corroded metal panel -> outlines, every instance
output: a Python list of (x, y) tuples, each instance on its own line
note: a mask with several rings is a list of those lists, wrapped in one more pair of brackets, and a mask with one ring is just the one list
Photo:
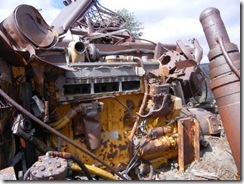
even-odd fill
[(188, 164), (189, 164), (193, 161), (199, 161), (200, 159), (200, 154), (199, 149), (200, 151), (199, 138), (199, 123), (190, 118), (183, 118), (185, 119), (180, 119), (178, 122), (178, 135), (179, 133), (178, 140), (178, 157), (179, 167), (180, 171), (184, 171), (184, 167)]

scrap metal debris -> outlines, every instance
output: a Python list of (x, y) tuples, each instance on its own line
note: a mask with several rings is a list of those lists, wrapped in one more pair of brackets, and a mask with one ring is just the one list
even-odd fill
[[(138, 38), (124, 28), (126, 22), (124, 18), (99, 4), (98, 0), (64, 0), (65, 7), (49, 26), (36, 8), (29, 5), (20, 5), (5, 19), (0, 24), (0, 176), (1, 180), (197, 180), (235, 180), (240, 178), (240, 54), (237, 46), (230, 42), (218, 9), (210, 8), (203, 11), (200, 18), (210, 49), (209, 56), (209, 69), (202, 63), (203, 49), (196, 38), (190, 39), (190, 45), (178, 40), (173, 44), (154, 43), (148, 40)], [(67, 32), (77, 36), (78, 40), (71, 40), (65, 37)]]

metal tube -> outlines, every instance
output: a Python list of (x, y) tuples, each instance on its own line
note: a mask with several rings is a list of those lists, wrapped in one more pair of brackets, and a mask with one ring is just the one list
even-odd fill
[(110, 52), (100, 52), (100, 56), (116, 55), (119, 55), (133, 53), (139, 53), (150, 54), (154, 54), (154, 50), (144, 49), (127, 49), (125, 50), (116, 51)]
[(143, 158), (150, 155), (160, 152), (165, 151), (171, 149), (173, 149), (174, 146), (171, 146), (174, 144), (176, 147), (176, 142), (171, 139), (170, 137), (164, 136), (159, 138), (151, 140), (149, 138), (145, 145), (141, 148), (139, 155)]
[(240, 72), (233, 64), (233, 63), (230, 58), (227, 52), (226, 51), (225, 47), (224, 46), (223, 39), (221, 37), (217, 37), (216, 40), (219, 44), (222, 52), (223, 52), (224, 58), (225, 56), (226, 61), (232, 70), (237, 76), (240, 80)]
[[(136, 120), (131, 131), (129, 138), (129, 154), (131, 159), (133, 155), (133, 139), (135, 134), (137, 130), (138, 125), (140, 118), (140, 117), (141, 116), (137, 115)], [(142, 113), (146, 105), (146, 103), (148, 99), (149, 90), (148, 85), (147, 77), (145, 75), (144, 78), (144, 87), (145, 89), (143, 98), (138, 114), (143, 114)], [(139, 57), (135, 57), (132, 59), (137, 60), (140, 62), (141, 67), (145, 70), (143, 60)]]
[(73, 23), (84, 16), (89, 9), (95, 4), (96, 0), (75, 0), (77, 1), (73, 1), (63, 9), (60, 13), (54, 20), (51, 25), (56, 32), (60, 35), (61, 35), (67, 32)]
[(230, 42), (229, 36), (228, 35), (224, 24), (220, 16), (220, 13), (218, 9), (214, 8), (207, 8), (201, 13), (200, 18), (200, 22), (202, 23), (203, 29), (204, 32), (210, 49), (212, 49), (217, 43), (215, 39), (217, 35), (222, 37), (225, 42)]
[[(231, 43), (224, 24), (221, 18), (219, 10), (215, 8), (208, 8), (201, 13), (200, 17), (200, 21), (202, 25), (210, 50), (208, 56), (210, 62), (209, 66), (210, 72), (210, 87), (213, 92), (218, 108), (218, 109), (227, 137), (239, 175), (241, 173), (240, 162), (240, 79), (238, 74), (240, 69), (240, 54), (238, 49), (235, 44)], [(233, 66), (229, 65), (228, 60), (230, 60)]]

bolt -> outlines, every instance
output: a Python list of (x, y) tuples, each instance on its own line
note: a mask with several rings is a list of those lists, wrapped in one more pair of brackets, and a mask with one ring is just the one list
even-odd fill
[(38, 169), (41, 171), (44, 171), (45, 170), (45, 166), (42, 165), (41, 167), (40, 165)]
[(58, 162), (55, 163), (56, 168), (60, 168), (61, 166), (62, 165)]

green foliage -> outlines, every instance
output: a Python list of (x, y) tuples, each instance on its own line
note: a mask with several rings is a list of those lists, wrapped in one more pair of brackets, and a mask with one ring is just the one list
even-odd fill
[(138, 21), (139, 20), (136, 20), (134, 13), (129, 12), (127, 9), (124, 8), (120, 10), (115, 10), (116, 13), (123, 17), (126, 21), (126, 23), (125, 28), (129, 30), (134, 36), (135, 37), (139, 38), (140, 37), (144, 34), (143, 33), (141, 30), (145, 28), (143, 27), (142, 26), (143, 23)]

